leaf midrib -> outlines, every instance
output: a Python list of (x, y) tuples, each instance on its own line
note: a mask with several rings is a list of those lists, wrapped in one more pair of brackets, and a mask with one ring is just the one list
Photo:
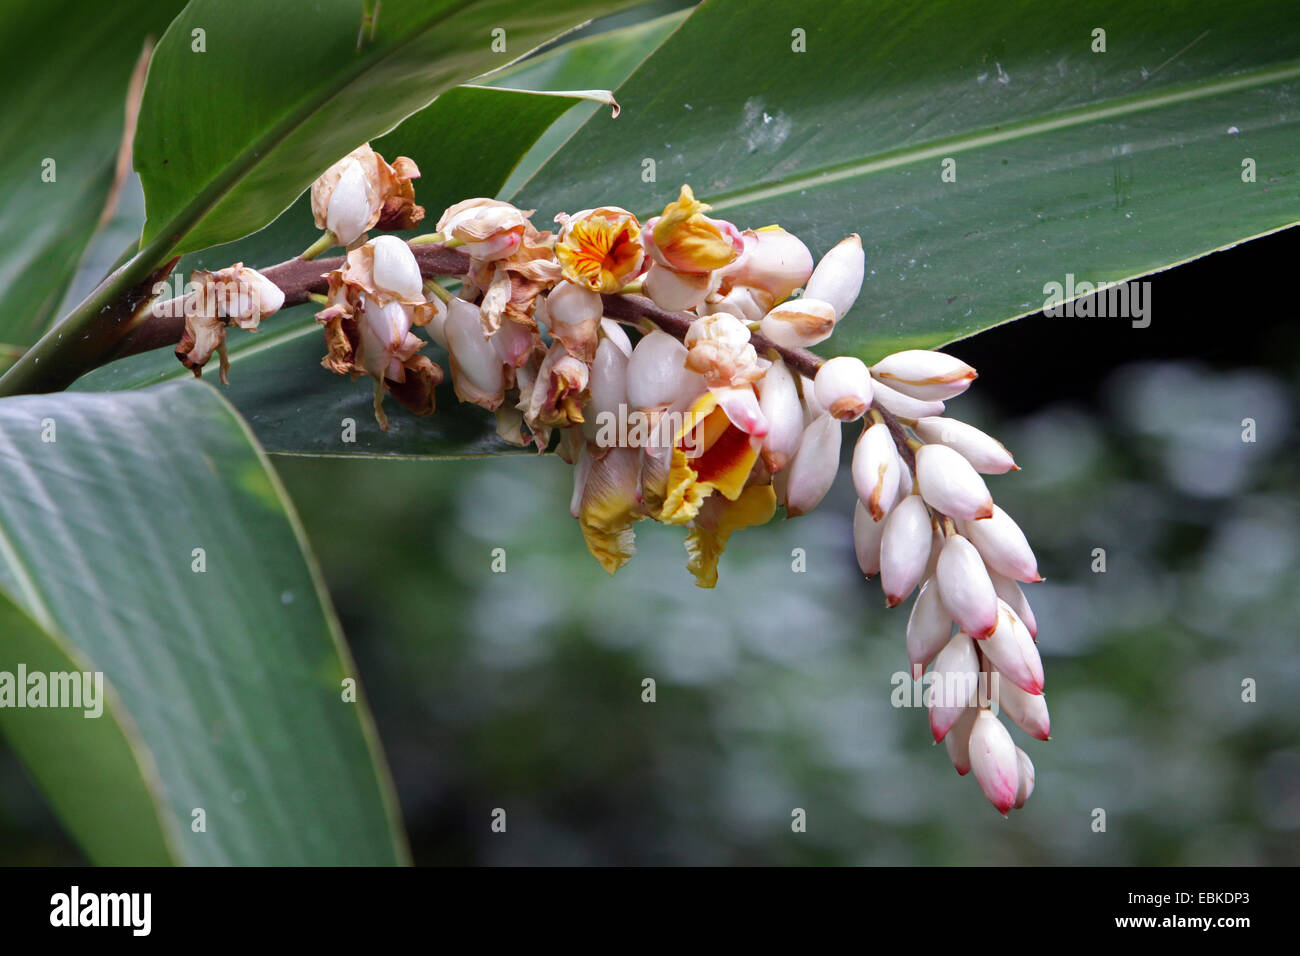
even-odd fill
[(762, 185), (712, 194), (708, 200), (714, 210), (740, 207), (785, 195), (806, 188), (813, 188), (889, 169), (1094, 122), (1100, 122), (1152, 109), (1170, 106), (1300, 78), (1300, 61), (1292, 60), (1285, 65), (1241, 74), (1231, 78), (1187, 83), (1156, 95), (1139, 93), (1100, 105), (1094, 104), (1007, 124), (1001, 124), (883, 152), (865, 158), (824, 166), (798, 176), (770, 181)]

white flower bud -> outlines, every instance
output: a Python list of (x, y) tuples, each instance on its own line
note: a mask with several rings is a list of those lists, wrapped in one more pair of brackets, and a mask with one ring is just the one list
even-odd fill
[(762, 444), (762, 453), (769, 470), (774, 474), (785, 468), (797, 450), (804, 426), (803, 412), (794, 378), (782, 359), (777, 358), (757, 386), (760, 392), (760, 408), (768, 424), (768, 430)]
[(1008, 450), (998, 441), (980, 430), (966, 423), (950, 418), (928, 416), (918, 419), (915, 429), (917, 435), (923, 442), (942, 444), (952, 448), (962, 454), (978, 472), (986, 474), (1000, 474), (1013, 470), (1019, 470)]
[(789, 467), (786, 508), (790, 517), (806, 513), (817, 506), (829, 490), (838, 471), (841, 446), (841, 424), (829, 415), (822, 415), (805, 429), (794, 457)]
[(980, 645), (981, 650), (1001, 675), (1029, 694), (1041, 694), (1044, 684), (1044, 673), (1040, 655), (1027, 629), (1006, 603), (999, 600), (997, 626)]
[(809, 424), (815, 419), (828, 412), (817, 399), (815, 389), (814, 381), (800, 374), (800, 389), (805, 411), (805, 424)]
[(602, 319), (600, 323), (600, 329), (603, 336), (611, 340), (618, 349), (628, 358), (632, 356), (633, 347), (627, 334), (620, 323), (612, 319)]
[(1032, 794), (1035, 782), (1035, 771), (1032, 762), (1026, 753), (1018, 747), (1016, 751), (1019, 775), (1019, 783), (1013, 808), (1021, 809)]
[(643, 291), (657, 306), (670, 311), (679, 311), (693, 308), (703, 303), (715, 281), (712, 273), (681, 273), (655, 262), (651, 266), (643, 281)]
[(760, 290), (773, 301), (785, 299), (808, 280), (813, 270), (813, 261), (811, 253), (802, 241), (785, 230), (777, 227), (744, 232), (742, 253), (736, 260), (719, 271), (726, 286), (745, 286)]
[(586, 323), (599, 321), (603, 313), (603, 303), (600, 294), (566, 280), (562, 280), (546, 295), (547, 315), (551, 328), (558, 326), (575, 327)]
[(872, 402), (872, 382), (870, 374), (864, 363), (852, 356), (838, 356), (828, 360), (819, 368), (814, 379), (814, 386), (819, 404), (840, 421), (855, 421), (866, 413)]
[(421, 300), (423, 296), (423, 279), (417, 262), (408, 245), (396, 236), (382, 235), (369, 242), (373, 255), (372, 276), (375, 288), (403, 300)]
[(951, 517), (964, 520), (986, 518), (993, 514), (993, 502), (984, 481), (965, 458), (946, 445), (925, 444), (915, 452), (918, 489), (927, 503), (938, 511)]
[(437, 295), (425, 298), (431, 309), (429, 320), (424, 327), (430, 338), (437, 344), (445, 349), (447, 345), (444, 328), (447, 315), (447, 305)]
[(966, 534), (979, 551), (990, 570), (1024, 583), (1035, 583), (1043, 580), (1038, 571), (1036, 559), (1024, 533), (1013, 519), (1001, 507), (994, 505), (992, 516), (986, 519), (965, 522)]
[(284, 292), (273, 282), (255, 269), (245, 268), (243, 272), (243, 279), (249, 283), (258, 299), (260, 316), (265, 317), (277, 312), (283, 305), (285, 300)]
[(787, 348), (807, 347), (823, 341), (830, 336), (834, 328), (836, 318), (833, 306), (823, 301), (811, 298), (803, 297), (784, 302), (769, 311), (761, 320), (760, 332), (777, 346)]
[(923, 401), (904, 394), (876, 379), (873, 385), (873, 396), (875, 403), (892, 414), (905, 419), (914, 420), (929, 416), (941, 415), (946, 408), (942, 401)]
[(999, 624), (999, 606), (995, 591), (979, 553), (967, 539), (958, 534), (948, 535), (939, 556), (935, 572), (944, 606), (961, 629), (977, 639), (987, 638)]
[(977, 373), (972, 367), (952, 356), (940, 352), (924, 350), (905, 350), (885, 357), (870, 369), (874, 377), (901, 392), (924, 401), (944, 401), (964, 392)]
[(771, 300), (762, 292), (748, 287), (738, 286), (729, 291), (725, 296), (714, 296), (699, 305), (696, 311), (702, 316), (717, 314), (725, 314), (730, 315), (745, 323), (760, 322), (771, 305)]
[(959, 632), (939, 651), (934, 661), (926, 698), (932, 732), (935, 742), (941, 742), (960, 717), (964, 709), (976, 703), (980, 667), (974, 643), (967, 634)]
[(999, 812), (1005, 816), (1014, 805), (1019, 789), (1019, 764), (1016, 747), (1005, 727), (989, 710), (982, 710), (975, 719), (970, 738), (970, 760), (976, 779), (986, 796)]
[(821, 259), (807, 283), (803, 295), (828, 302), (834, 309), (838, 320), (843, 318), (850, 310), (857, 298), (864, 278), (865, 259), (860, 237), (854, 233), (836, 245)]
[(896, 503), (899, 487), (899, 471), (901, 466), (889, 428), (883, 423), (877, 423), (865, 429), (855, 448), (851, 468), (855, 489), (874, 520), (883, 520)]
[(401, 347), (411, 326), (410, 315), (406, 307), (395, 301), (382, 306), (368, 296), (363, 296), (363, 309), (358, 329), (362, 364), (368, 373), (381, 380), (388, 371), (393, 359), (393, 352)]
[(367, 229), (372, 212), (372, 191), (364, 169), (356, 159), (348, 157), (342, 163), (342, 170), (328, 201), (326, 216), (326, 227), (341, 245), (349, 245), (361, 236)]
[(929, 560), (933, 538), (929, 512), (920, 495), (909, 495), (892, 510), (883, 522), (880, 559), (881, 567), (881, 585), (889, 608), (895, 607), (904, 600), (920, 582)]
[(513, 368), (517, 368), (527, 362), (534, 349), (536, 336), (532, 330), (516, 322), (507, 320), (502, 322), (500, 326), (490, 339), (498, 355), (504, 364)]
[(492, 343), (484, 334), (479, 307), (465, 300), (456, 297), (449, 305), (444, 331), (451, 360), (453, 384), (459, 399), (494, 409), (500, 404), (504, 391), (504, 366)]
[(614, 421), (617, 435), (617, 417), (627, 409), (627, 372), (629, 359), (610, 338), (602, 338), (597, 348), (595, 358), (590, 368), (588, 388), (590, 399), (584, 411), (583, 432), (589, 442), (596, 442), (598, 435), (607, 421)]
[(855, 552), (860, 568), (868, 579), (881, 572), (881, 540), (885, 523), (874, 521), (861, 501), (857, 501), (854, 508), (853, 525), (853, 533)]
[(1013, 580), (990, 569), (990, 577), (994, 585), (998, 597), (1007, 603), (1017, 615), (1028, 630), (1032, 638), (1036, 638), (1037, 630), (1036, 618), (1019, 585)]
[[(913, 668), (924, 668), (951, 639), (953, 622), (942, 602), (936, 580), (932, 577), (924, 582), (913, 606), (906, 628), (906, 644), (909, 661)], [(880, 523), (870, 522), (875, 527), (880, 527)]]
[(979, 707), (967, 707), (943, 740), (950, 759), (958, 773), (963, 776), (971, 770), (969, 742), (971, 730), (980, 711)]
[(996, 696), (1000, 709), (1017, 725), (1031, 735), (1042, 740), (1050, 740), (1050, 719), (1044, 694), (1032, 694), (1017, 686), (1010, 680), (1001, 679), (1001, 673), (996, 673)]
[(693, 389), (698, 393), (704, 392), (703, 377), (687, 369), (685, 363), (688, 352), (682, 343), (667, 333), (657, 330), (644, 335), (634, 348), (628, 367), (628, 398), (633, 407), (642, 411), (666, 408), (685, 398)]

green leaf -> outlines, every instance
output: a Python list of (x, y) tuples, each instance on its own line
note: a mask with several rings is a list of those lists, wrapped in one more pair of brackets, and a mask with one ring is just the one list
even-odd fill
[[(74, 774), (65, 762), (91, 745), (70, 743), (69, 719), (28, 716), (21, 749), (70, 827), (99, 863), (156, 860), (164, 833), (176, 862), (204, 864), (386, 864), (407, 858), (394, 800), (366, 704), (344, 701), (343, 681), (357, 676), (295, 517), (274, 474), (246, 427), (213, 389), (192, 381), (127, 393), (20, 397), (0, 401), (0, 457), (7, 480), (0, 502), (0, 591), (30, 619), (25, 625), (0, 603), (16, 627), (0, 630), (1, 660), (31, 658), (49, 667), (66, 658), (103, 673), (120, 701), (112, 719), (124, 718), (121, 732), (98, 727), (90, 732), (112, 748)], [(98, 794), (126, 816), (119, 824), (146, 840), (137, 852), (105, 832), (103, 816), (73, 789)], [(147, 764), (156, 766), (159, 795), (155, 821), (146, 819)], [(207, 816), (204, 833), (192, 828), (196, 808)], [(143, 759), (132, 762), (122, 736)]]
[(6, 146), (0, 158), (0, 180), (7, 185), (0, 195), (0, 344), (28, 346), (48, 327), (108, 200), (123, 132), (128, 82), (147, 35), (159, 36), (183, 4), (177, 0), (124, 0), (110, 4), (93, 4), (80, 0), (55, 0), (29, 4), (6, 4), (0, 11), (0, 58), (6, 69), (5, 95), (0, 102), (0, 135)]
[[(519, 193), (516, 200), (544, 217), (605, 202), (656, 215), (685, 181), (721, 215), (746, 228), (780, 222), (820, 254), (852, 231), (862, 234), (869, 273), (854, 311), (820, 351), (874, 358), (899, 347), (933, 347), (1044, 307), (1046, 282), (1115, 281), (1144, 274), (1300, 222), (1300, 109), (1300, 39), (1291, 2), (1263, 0), (1229, 6), (1210, 0), (1139, 4), (1109, 0), (1059, 4), (985, 0), (924, 4), (887, 0), (865, 7), (850, 0), (709, 0), (616, 91), (625, 114), (616, 122), (594, 115)], [(1242, 182), (1243, 159), (1258, 164), (1257, 183)], [(1106, 29), (1107, 52), (1092, 53), (1095, 28)], [(944, 159), (955, 160), (956, 182), (941, 180)], [(654, 159), (657, 182), (641, 180), (644, 160)]]
[[(98, 716), (86, 716), (97, 708), (18, 709), (12, 702), (0, 709), (0, 728), (90, 859), (103, 864), (136, 865), (165, 865), (173, 861), (177, 834), (164, 829), (172, 817), (162, 812), (161, 789), (154, 766), (110, 687), (93, 699), (103, 704)], [(92, 668), (56, 629), (46, 629), (4, 594), (0, 592), (0, 671), (21, 688), (18, 675), (92, 673)], [(85, 687), (94, 692), (93, 675)]]
[[(193, 0), (163, 37), (151, 68), (136, 142), (136, 165), (144, 185), (149, 211), (143, 242), (173, 235), (179, 253), (237, 239), (264, 225), (287, 207), (326, 167), (359, 144), (379, 136), (459, 82), (504, 65), (544, 41), (594, 16), (627, 5), (627, 0), (564, 0), (533, 6), (524, 16), (514, 0), (384, 0), (372, 30), (361, 25), (361, 5), (353, 0), (324, 0), (310, 9), (255, 0)], [(503, 30), (505, 51), (494, 50), (493, 30)], [(194, 52), (200, 30), (205, 52)]]

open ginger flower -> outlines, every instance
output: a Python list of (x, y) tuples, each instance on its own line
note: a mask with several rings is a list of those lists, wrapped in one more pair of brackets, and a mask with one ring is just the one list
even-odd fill
[(556, 222), (563, 224), (554, 250), (565, 278), (596, 293), (614, 293), (641, 274), (645, 260), (640, 224), (632, 213), (619, 207), (607, 206), (582, 211), (572, 216), (557, 215)]
[(704, 215), (711, 207), (696, 200), (689, 185), (683, 185), (678, 199), (668, 204), (661, 215), (648, 221), (642, 231), (642, 239), (646, 249), (657, 263), (681, 273), (706, 274), (731, 264), (745, 248), (740, 233), (730, 222), (712, 219)]
[(185, 329), (175, 351), (180, 361), (198, 377), (214, 351), (219, 356), (221, 384), (228, 384), (229, 361), (227, 356), (225, 330), (228, 323), (249, 331), (256, 331), (262, 318), (279, 310), (286, 299), (281, 289), (255, 269), (237, 263), (218, 271), (196, 270), (191, 274), (191, 287), (184, 300)]

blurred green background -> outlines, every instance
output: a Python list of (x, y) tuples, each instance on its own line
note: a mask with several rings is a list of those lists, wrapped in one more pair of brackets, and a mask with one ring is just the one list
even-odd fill
[[(553, 456), (424, 463), (275, 459), (301, 511), (361, 669), (398, 787), (416, 861), (425, 864), (1295, 864), (1300, 858), (1300, 659), (1295, 652), (1300, 594), (1300, 498), (1296, 452), (1300, 351), (1292, 302), (1274, 285), (1278, 267), (1294, 261), (1300, 242), (1284, 234), (1155, 277), (1151, 329), (1133, 329), (1123, 320), (1029, 318), (953, 346), (982, 376), (949, 411), (1002, 437), (1024, 470), (989, 480), (995, 496), (1025, 527), (1049, 581), (1026, 589), (1037, 613), (1055, 739), (1044, 744), (1015, 733), (1037, 766), (1037, 789), (1027, 808), (1003, 820), (930, 742), (925, 711), (892, 708), (890, 676), (907, 666), (902, 642), (908, 606), (887, 613), (877, 585), (864, 583), (851, 553), (852, 486), (845, 468), (828, 500), (812, 515), (737, 534), (723, 559), (718, 589), (699, 591), (686, 571), (681, 530), (640, 524), (634, 561), (612, 580), (589, 558), (567, 509), (572, 471)], [(82, 861), (11, 753), (0, 749), (0, 864)], [(791, 832), (791, 809), (807, 811), (807, 833)], [(642, 678), (657, 681), (657, 703), (641, 702)], [(491, 833), (491, 812), (507, 810), (507, 833)], [(1243, 679), (1257, 681), (1257, 703), (1241, 701)], [(1106, 549), (1106, 574), (1092, 573), (1093, 549)], [(494, 548), (506, 549), (506, 573), (492, 573)], [(794, 548), (806, 550), (807, 572), (791, 571)], [(1257, 441), (1243, 443), (1241, 421), (1254, 418)], [(1106, 832), (1093, 832), (1093, 808), (1106, 810)]]

